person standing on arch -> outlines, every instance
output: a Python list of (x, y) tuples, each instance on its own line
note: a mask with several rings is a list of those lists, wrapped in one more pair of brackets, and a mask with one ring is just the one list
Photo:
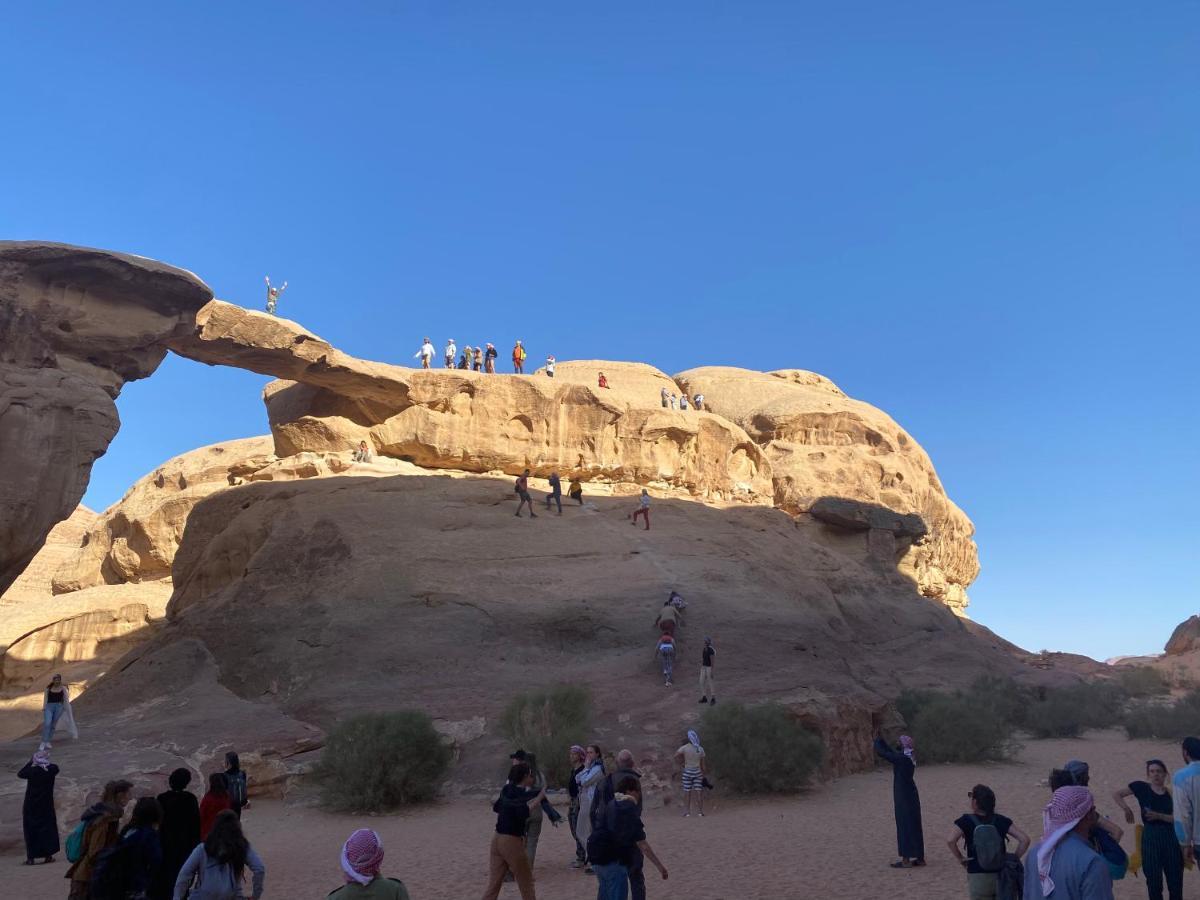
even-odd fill
[(485, 367), (484, 371), (488, 374), (495, 374), (495, 370), (496, 360), (498, 356), (498, 352), (493, 344), (488, 341), (484, 355), (485, 363)]
[(512, 351), (512, 360), (515, 374), (523, 374), (523, 367), (527, 354), (525, 349), (522, 344), (521, 340), (517, 340)]
[(454, 339), (450, 338), (444, 348), (444, 367), (448, 369), (453, 369), (455, 368), (458, 351)]
[(419, 350), (414, 354), (414, 358), (420, 358), (422, 369), (430, 369), (431, 365), (431, 361), (434, 356), (435, 352), (434, 348), (429, 338), (425, 337)]
[(272, 286), (268, 275), (265, 279), (267, 295), (266, 304), (266, 311), (271, 315), (276, 315), (277, 304), (278, 300), (287, 287), (289, 283), (285, 280), (282, 285), (277, 288)]

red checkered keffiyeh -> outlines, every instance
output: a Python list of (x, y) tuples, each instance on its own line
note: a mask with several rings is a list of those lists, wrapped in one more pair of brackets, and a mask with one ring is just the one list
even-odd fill
[(355, 831), (344, 845), (341, 856), (341, 865), (348, 883), (355, 882), (365, 885), (380, 875), (380, 869), (384, 856), (384, 851), (378, 834), (372, 830), (361, 829)]

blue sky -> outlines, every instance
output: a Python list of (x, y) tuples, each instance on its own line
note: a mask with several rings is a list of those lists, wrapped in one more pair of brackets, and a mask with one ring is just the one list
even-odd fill
[[(931, 453), (950, 494), (976, 521), (984, 572), (971, 591), (973, 617), (1020, 644), (1105, 655), (1154, 651), (1198, 604), (1196, 298), (1200, 275), (1200, 3), (1135, 4), (1095, 1), (972, 6), (959, 3), (784, 3), (534, 4), (361, 3), (29, 4), (8, 13), (0, 43), (6, 139), (0, 143), (0, 234), (134, 251), (197, 271), (223, 299), (259, 305), (264, 274), (291, 282), (280, 309), (356, 356), (405, 362), (423, 334), (505, 346), (521, 335), (535, 357), (641, 359), (670, 372), (702, 364), (815, 369), (897, 418)], [(123, 429), (95, 470), (86, 502), (100, 509), (163, 459), (203, 444), (267, 431), (259, 376), (169, 358), (153, 379), (129, 385), (119, 401)]]

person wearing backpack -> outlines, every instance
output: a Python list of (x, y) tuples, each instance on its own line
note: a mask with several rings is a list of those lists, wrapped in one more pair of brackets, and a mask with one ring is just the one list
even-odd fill
[(136, 803), (129, 822), (122, 830), (117, 844), (101, 853), (97, 860), (91, 881), (90, 900), (145, 900), (155, 874), (162, 862), (162, 854), (158, 831), (163, 813), (161, 806), (154, 797), (141, 797)]
[(204, 843), (197, 846), (185, 862), (176, 880), (173, 900), (239, 900), (245, 896), (242, 889), (247, 866), (252, 874), (250, 900), (258, 900), (262, 895), (265, 876), (265, 865), (244, 836), (239, 820), (233, 811), (226, 809), (219, 813)]
[(83, 813), (80, 822), (68, 837), (66, 843), (66, 853), (71, 865), (64, 876), (70, 880), (70, 890), (67, 900), (87, 900), (96, 862), (101, 853), (116, 844), (119, 838), (119, 822), (130, 799), (133, 785), (127, 780), (114, 780), (106, 784), (100, 801)]
[(240, 821), (243, 809), (249, 807), (247, 778), (246, 774), (240, 767), (239, 755), (235, 752), (229, 750), (225, 757), (226, 765), (225, 776), (231, 809), (235, 812)]
[(647, 859), (657, 868), (665, 881), (669, 873), (648, 843), (640, 811), (642, 799), (639, 780), (630, 774), (617, 779), (613, 799), (605, 804), (597, 817), (597, 822), (587, 841), (587, 852), (597, 877), (598, 887), (597, 900), (625, 900), (629, 895), (629, 879), (632, 867)]
[(520, 340), (517, 340), (512, 351), (512, 360), (515, 374), (523, 374), (523, 366), (527, 357), (527, 353)]
[(1016, 842), (1015, 856), (1022, 857), (1030, 844), (1030, 838), (1007, 817), (995, 812), (996, 798), (992, 789), (985, 785), (976, 784), (969, 794), (972, 812), (959, 816), (947, 841), (951, 853), (966, 870), (969, 900), (997, 900), (998, 875), (1008, 862), (1006, 843), (1010, 838)]

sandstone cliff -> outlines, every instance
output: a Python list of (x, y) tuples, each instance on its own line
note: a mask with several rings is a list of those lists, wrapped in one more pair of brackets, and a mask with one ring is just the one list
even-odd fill
[(165, 339), (189, 326), (196, 311), (213, 296), (205, 284), (190, 273), (140, 257), (50, 243), (0, 241), (0, 460), (0, 593), (9, 587), (35, 554), (52, 527), (71, 513), (83, 496), (94, 460), (104, 453), (119, 425), (114, 400), (125, 382), (151, 375), (166, 353)]

